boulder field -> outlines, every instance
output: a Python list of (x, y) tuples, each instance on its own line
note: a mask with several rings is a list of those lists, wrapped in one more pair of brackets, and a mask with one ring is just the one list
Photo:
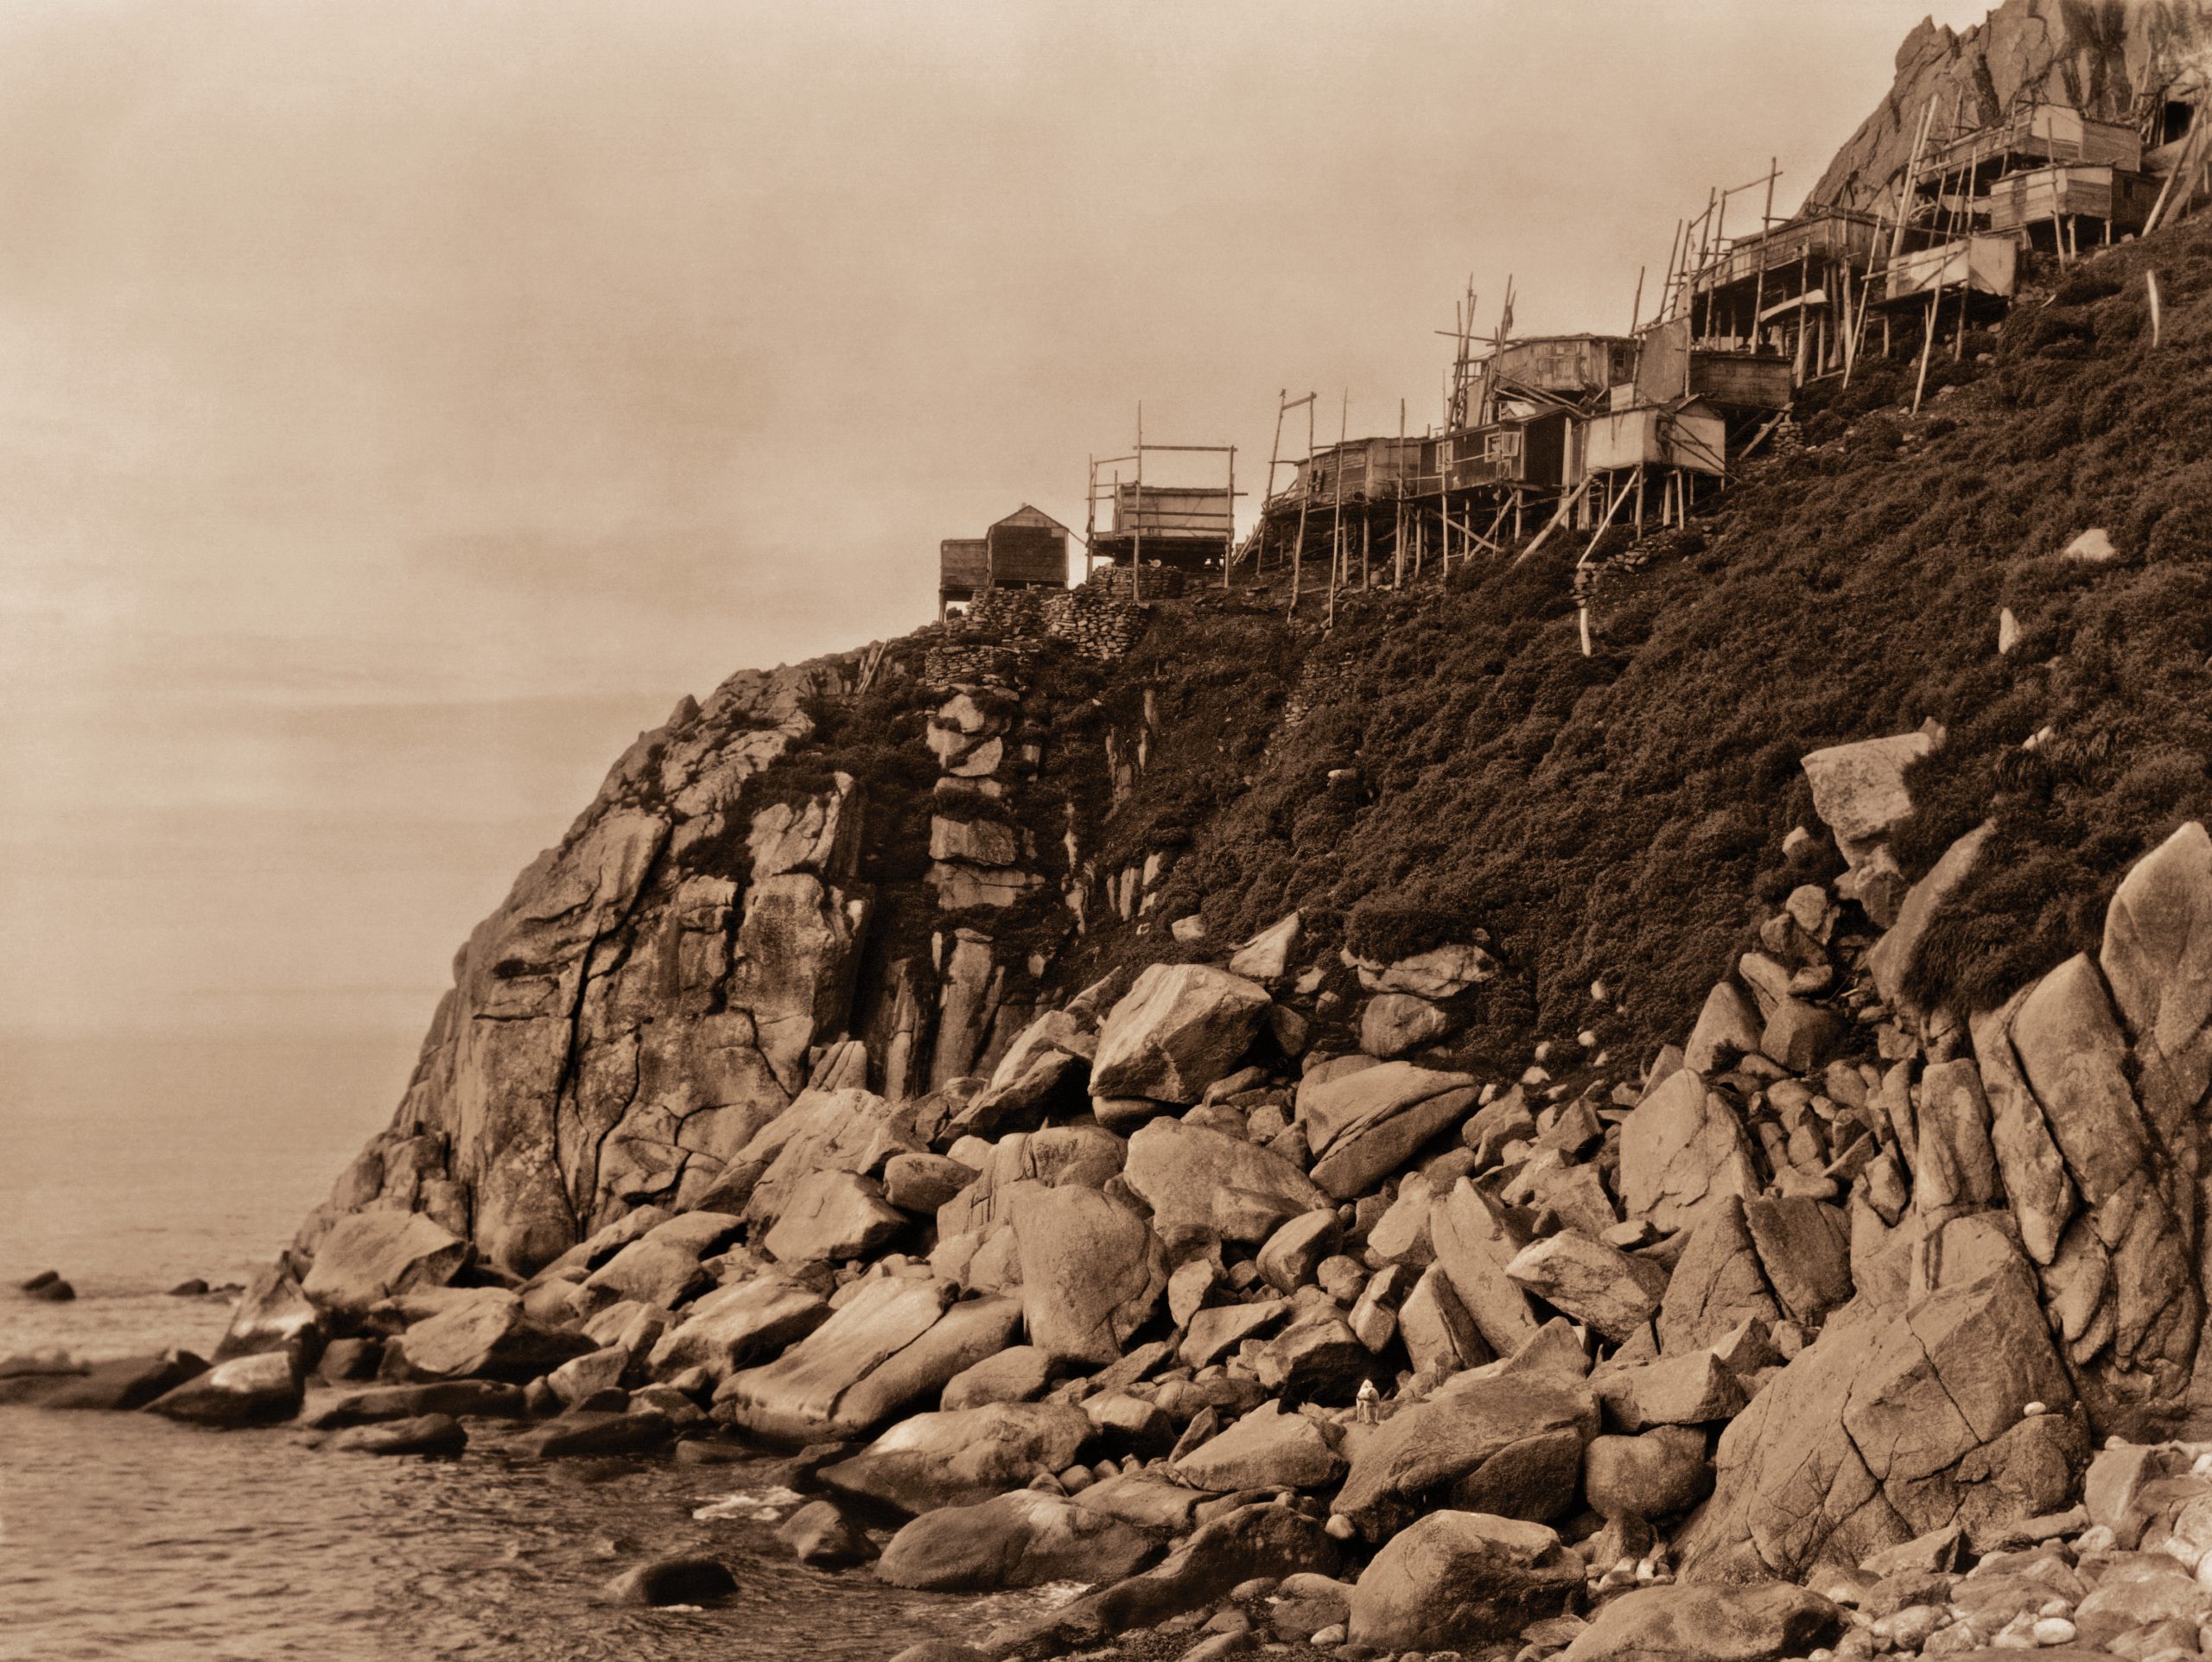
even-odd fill
[[(1881, 739), (1804, 758), (1846, 872), (1774, 907), (1681, 1041), (1632, 1071), (1589, 1048), (1544, 1047), (1515, 1078), (1482, 1078), (1402, 1043), (1406, 999), (1444, 1011), (1487, 972), (1480, 949), (1349, 967), (1389, 1020), (1322, 1008), (1294, 919), (1220, 955), (1113, 977), (1010, 1034), (993, 1071), (893, 1098), (851, 1038), (784, 1047), (758, 1012), (746, 1053), (792, 1083), (781, 1107), (718, 1128), (712, 1170), (517, 1266), (520, 1196), (567, 1165), (469, 1186), (491, 1227), (469, 1233), (458, 1178), (356, 1183), (247, 1291), (213, 1363), (181, 1354), (86, 1368), (48, 1356), (0, 1363), (0, 1400), (146, 1411), (226, 1428), (309, 1418), (331, 1453), (469, 1459), (474, 1425), (531, 1456), (653, 1458), (729, 1440), (804, 1450), (785, 1469), (810, 1498), (781, 1533), (802, 1563), (909, 1587), (984, 1592), (1074, 1580), (1084, 1595), (932, 1656), (1038, 1657), (1154, 1635), (1225, 1656), (1255, 1643), (1306, 1641), (1359, 1655), (1751, 1659), (2027, 1648), (2143, 1659), (2195, 1654), (2212, 1629), (2212, 1446), (2186, 1440), (2205, 1306), (2201, 1120), (2212, 1075), (2212, 836), (2187, 822), (2126, 873), (2108, 905), (2101, 944), (1971, 1018), (1913, 1009), (1899, 996), (1929, 906), (1886, 854), (1918, 744)], [(851, 792), (754, 821), (765, 865), (829, 857)], [(564, 940), (590, 934), (642, 855), (617, 842), (565, 887)], [(613, 1595), (652, 1600), (684, 1576), (641, 1565)], [(524, 1166), (553, 1150), (524, 1142), (470, 1157)], [(755, 983), (798, 986), (760, 945)], [(1974, 843), (1923, 881), (1952, 881)]]

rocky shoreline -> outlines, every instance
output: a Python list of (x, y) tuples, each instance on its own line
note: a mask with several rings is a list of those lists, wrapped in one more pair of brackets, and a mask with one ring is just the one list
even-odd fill
[[(2195, 1654), (2212, 1602), (2212, 1446), (2184, 1439), (2201, 1312), (2195, 1111), (2212, 1072), (2212, 838), (2191, 822), (2133, 868), (2109, 908), (2103, 946), (1968, 1022), (1901, 997), (1932, 905), (1976, 857), (1973, 836), (1913, 886), (1885, 853), (1925, 733), (1819, 752), (1803, 764), (1847, 872), (1777, 904), (1684, 1040), (1632, 1076), (1590, 1041), (1497, 1082), (1423, 1065), (1421, 1031), (1495, 967), (1474, 942), (1389, 963), (1307, 961), (1294, 916), (1224, 957), (1122, 974), (1030, 1021), (993, 1069), (902, 1102), (827, 1078), (766, 1120), (691, 1208), (639, 1204), (524, 1275), (423, 1210), (375, 1202), (335, 1215), (249, 1288), (211, 1365), (180, 1354), (86, 1367), (48, 1357), (0, 1363), (0, 1401), (153, 1412), (214, 1426), (298, 1421), (338, 1449), (391, 1456), (713, 1460), (780, 1446), (777, 1481), (804, 1498), (779, 1532), (799, 1560), (905, 1587), (981, 1592), (1079, 1581), (1081, 1597), (966, 1644), (918, 1646), (907, 1662), (1071, 1653), (1219, 1656), (1296, 1644), (1346, 1657), (1785, 1657), (2020, 1648), (2145, 1659)], [(607, 1595), (674, 1603), (712, 1599), (729, 1573), (709, 1558), (632, 1565)]]

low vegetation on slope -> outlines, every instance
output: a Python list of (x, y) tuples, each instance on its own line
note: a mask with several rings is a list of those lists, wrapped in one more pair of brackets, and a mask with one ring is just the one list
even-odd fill
[[(1846, 393), (1829, 383), (1801, 401), (1807, 448), (1761, 464), (1667, 555), (1603, 584), (1593, 655), (1581, 657), (1569, 584), (1581, 539), (1559, 539), (1516, 566), (1491, 559), (1404, 595), (1351, 595), (1330, 632), (1281, 619), (1281, 583), (1205, 599), (1162, 619), (1118, 676), (1109, 704), (1153, 686), (1161, 718), (1149, 773), (1109, 825), (1109, 856), (1179, 855), (1154, 917), (1200, 911), (1213, 942), (1240, 937), (1296, 906), (1324, 938), (1383, 958), (1485, 929), (1512, 972), (1490, 986), (1467, 1039), (1471, 1052), (1521, 1053), (1531, 1034), (1570, 1035), (1592, 1019), (1588, 984), (1601, 975), (1623, 991), (1607, 1037), (1645, 1045), (1681, 1031), (1751, 922), (1744, 902), (1840, 869), (1824, 843), (1787, 868), (1780, 850), (1793, 825), (1817, 826), (1798, 758), (1821, 745), (1940, 721), (1950, 734), (1913, 780), (1921, 810), (1900, 842), (1915, 876), (1982, 817), (1997, 819), (1994, 849), (1934, 932), (1922, 993), (1985, 1004), (2088, 942), (2120, 871), (2182, 820), (2212, 813), (2204, 763), (2212, 733), (2212, 232), (2195, 227), (2055, 271), (1955, 364), (1938, 352), (1922, 415), (1909, 416), (1912, 365), (1874, 364)], [(1157, 929), (1141, 941), (1098, 943), (1070, 967), (1169, 950)], [(2101, 526), (2119, 551), (2102, 564), (2063, 556), (2076, 534)], [(2157, 272), (2165, 301), (2160, 343), (2151, 341), (2144, 273)], [(2022, 632), (2009, 655), (1998, 652), (1999, 610), (2010, 607)]]

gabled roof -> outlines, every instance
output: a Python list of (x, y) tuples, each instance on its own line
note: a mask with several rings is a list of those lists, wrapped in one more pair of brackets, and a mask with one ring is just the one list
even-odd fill
[(1069, 528), (1030, 504), (1023, 503), (1016, 511), (993, 523), (991, 530), (1001, 526), (1035, 527), (1049, 527), (1068, 534)]

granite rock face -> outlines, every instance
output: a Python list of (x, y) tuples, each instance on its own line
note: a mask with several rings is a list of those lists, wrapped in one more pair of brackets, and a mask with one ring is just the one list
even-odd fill
[(1897, 51), (1893, 88), (1831, 162), (1808, 195), (1811, 200), (1868, 209), (1879, 200), (1908, 161), (1922, 113), (1932, 98), (1945, 120), (1958, 107), (1968, 125), (1994, 124), (2024, 98), (2069, 105), (2102, 119), (2132, 122), (2141, 99), (2158, 94), (2212, 42), (2212, 23), (2191, 0), (2146, 0), (2123, 7), (2094, 8), (2043, 3), (2041, 0), (2005, 0), (1977, 24), (1960, 32), (1924, 19)]
[[(1908, 967), (1955, 885), (1932, 873), (1907, 892), (1887, 841), (1910, 810), (1906, 771), (1942, 743), (1934, 730), (1839, 745), (1804, 758), (1813, 794), (1851, 870), (1767, 906), (1678, 1050), (1611, 1061), (1599, 1031), (1547, 1042), (1490, 1078), (1389, 1056), (1446, 1033), (1509, 967), (1471, 943), (1384, 964), (1342, 956), (1298, 969), (1294, 927), (1217, 966), (1199, 907), (1147, 911), (1173, 850), (1071, 883), (1052, 927), (1080, 933), (1089, 883), (1175, 961), (1057, 992), (1044, 926), (1007, 952), (942, 883), (919, 929), (903, 894), (876, 936), (863, 782), (828, 769), (761, 777), (859, 667), (839, 661), (740, 681), (639, 742), (593, 806), (467, 948), (400, 1113), (241, 1304), (218, 1368), (172, 1386), (155, 1410), (232, 1424), (288, 1415), (326, 1338), (330, 1377), (448, 1394), (409, 1399), (417, 1414), (568, 1411), (533, 1438), (543, 1454), (656, 1453), (714, 1423), (809, 1450), (791, 1468), (852, 1500), (915, 1515), (885, 1557), (887, 1580), (981, 1589), (1077, 1577), (1105, 1584), (1037, 1621), (1070, 1646), (1192, 1611), (1253, 1575), (1337, 1569), (1341, 1540), (1375, 1549), (1359, 1586), (1282, 1596), (1284, 1633), (1326, 1608), (1355, 1644), (1428, 1651), (1527, 1640), (1547, 1654), (1613, 1624), (1634, 1643), (1795, 1644), (1826, 1607), (1732, 1591), (1940, 1538), (1993, 1542), (2075, 1500), (2094, 1437), (2161, 1424), (2187, 1405), (2206, 1305), (2202, 1122), (2212, 1088), (2212, 836), (2186, 824), (2125, 875), (2101, 940), (1987, 1012), (1910, 1009)], [(927, 824), (938, 866), (1021, 874), (1053, 836), (1000, 817), (1045, 741), (1001, 685), (980, 683), (918, 703), (938, 788), (887, 821)], [(1612, 1598), (1660, 1530), (1689, 1585)], [(842, 1563), (870, 1551), (839, 1512), (797, 1532)], [(1596, 1512), (1604, 1526), (1570, 1554), (1546, 1526)], [(0, 1373), (10, 1398), (68, 1394)], [(1071, 810), (1065, 869), (1089, 857)]]

